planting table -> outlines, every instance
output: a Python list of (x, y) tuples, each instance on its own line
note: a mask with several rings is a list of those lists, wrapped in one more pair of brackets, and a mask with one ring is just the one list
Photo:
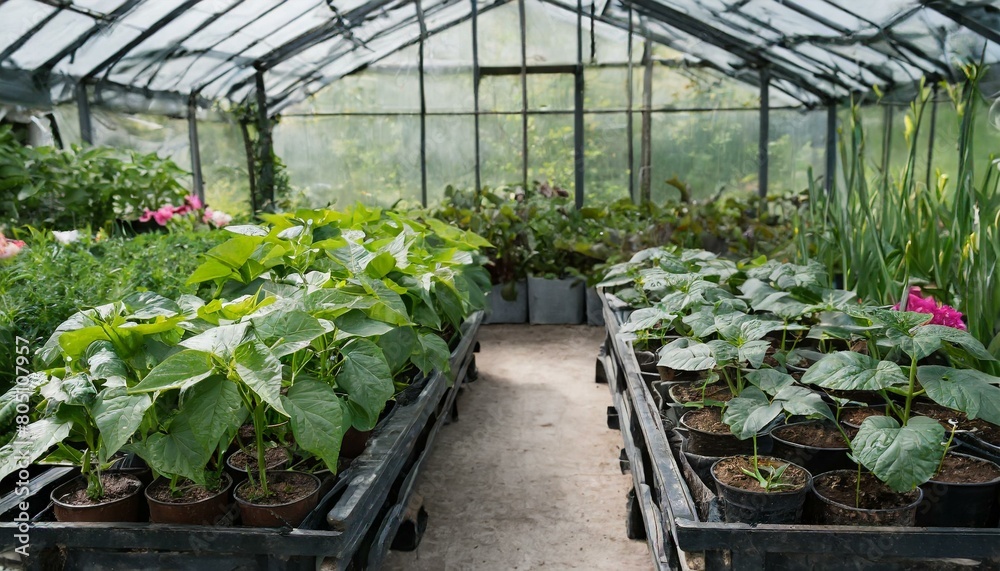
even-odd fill
[(629, 498), (628, 536), (647, 539), (655, 569), (752, 571), (766, 569), (870, 569), (887, 570), (1000, 569), (1000, 529), (823, 526), (815, 525), (751, 525), (720, 522), (714, 499), (682, 470), (676, 434), (669, 434), (630, 344), (617, 335), (627, 313), (602, 292), (607, 337), (597, 359), (596, 381), (608, 383), (615, 409), (609, 411), (609, 427), (620, 428), (623, 440), (622, 470), (631, 472), (634, 488)]
[(333, 570), (378, 568), (404, 518), (405, 509), (412, 496), (413, 484), (438, 432), (452, 415), (460, 385), (475, 370), (474, 355), (483, 312), (477, 312), (463, 324), (461, 341), (451, 355), (449, 375), (435, 372), (422, 384), (416, 397), (395, 407), (377, 427), (364, 452), (341, 473), (315, 509), (298, 528), (255, 528), (235, 526), (197, 526), (142, 523), (63, 523), (52, 521), (48, 494), (54, 486), (72, 477), (74, 470), (56, 467), (31, 479), (33, 517), (27, 533), (30, 538), (30, 557), (21, 564), (13, 555), (17, 498), (8, 495), (0, 500), (3, 513), (0, 569), (200, 569), (218, 571), (262, 569), (275, 570)]

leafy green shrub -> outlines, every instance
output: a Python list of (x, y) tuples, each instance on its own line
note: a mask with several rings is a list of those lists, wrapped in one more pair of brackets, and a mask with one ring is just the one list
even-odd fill
[(23, 226), (68, 230), (86, 226), (110, 231), (115, 218), (135, 220), (147, 209), (156, 210), (165, 204), (181, 204), (188, 192), (176, 179), (187, 174), (170, 160), (162, 159), (155, 154), (130, 153), (127, 159), (122, 158), (120, 151), (104, 147), (73, 148), (62, 150), (51, 147), (25, 147), (18, 143), (9, 128), (0, 128), (0, 228)]
[(15, 369), (13, 349), (17, 335), (27, 340), (36, 350), (61, 322), (80, 309), (98, 306), (124, 297), (133, 292), (147, 290), (172, 298), (185, 293), (194, 293), (197, 287), (185, 285), (186, 277), (200, 264), (198, 255), (226, 239), (228, 233), (215, 231), (142, 234), (132, 239), (115, 238), (98, 241), (84, 238), (81, 242), (65, 246), (59, 244), (46, 233), (36, 232), (23, 251), (12, 259), (0, 261), (0, 347), (12, 349), (0, 351), (0, 388), (6, 389), (13, 382)]

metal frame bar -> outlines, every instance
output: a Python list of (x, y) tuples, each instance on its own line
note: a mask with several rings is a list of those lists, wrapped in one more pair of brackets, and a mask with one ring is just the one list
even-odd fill
[(583, 67), (583, 26), (582, 22), (583, 14), (582, 0), (577, 0), (577, 68), (575, 73), (574, 106), (574, 147), (575, 203), (577, 210), (584, 206), (585, 175), (584, 106), (585, 82)]
[[(477, 195), (481, 190), (482, 186), (481, 181), (481, 150), (480, 137), (481, 133), (480, 126), (480, 82), (481, 78), (478, 54), (478, 0), (469, 0), (472, 4), (472, 41), (473, 75), (474, 115), (474, 122), (475, 138), (474, 143), (475, 165), (475, 188)], [(478, 200), (476, 203), (476, 210), (480, 209)]]
[(189, 141), (192, 169), (192, 186), (196, 196), (204, 203), (205, 198), (203, 174), (201, 160), (197, 121), (197, 99), (196, 94), (192, 93), (188, 105), (188, 121)]
[[(420, 111), (401, 111), (397, 112), (326, 112), (304, 113), (283, 113), (282, 118), (300, 118), (349, 117), (416, 117), (420, 115)], [(660, 114), (691, 113), (741, 112), (754, 113), (755, 109), (744, 107), (719, 107), (715, 108), (695, 107), (691, 108), (669, 107), (654, 107), (649, 110), (653, 115)], [(475, 111), (427, 111), (427, 117), (470, 117), (475, 115)], [(571, 109), (559, 110), (529, 110), (527, 115), (572, 115), (576, 111)], [(590, 109), (584, 111), (584, 115), (624, 114), (628, 110), (621, 108), (612, 109)], [(480, 111), (479, 116), (519, 116), (521, 111)], [(802, 107), (794, 106), (771, 107), (772, 110), (793, 111), (801, 111)]]
[(990, 27), (982, 22), (969, 17), (960, 10), (955, 9), (950, 3), (939, 0), (921, 0), (922, 5), (950, 19), (964, 27), (995, 43), (1000, 44), (1000, 31)]
[(827, 108), (827, 113), (825, 161), (824, 188), (828, 195), (833, 192), (836, 177), (837, 147), (837, 107), (835, 103), (830, 103)]
[(528, 132), (529, 128), (528, 121), (527, 61), (526, 34), (526, 13), (525, 0), (517, 0), (519, 20), (520, 46), (521, 65), (520, 70), (522, 109), (521, 108), (522, 128), (522, 184), (527, 188), (529, 175), (529, 147)]
[(768, 193), (769, 163), (769, 106), (770, 100), (769, 96), (770, 74), (769, 68), (763, 68), (759, 71), (760, 77), (760, 122), (758, 152), (758, 177), (759, 181), (758, 194), (761, 199), (766, 198)]
[(641, 134), (639, 198), (642, 203), (651, 201), (651, 159), (652, 155), (651, 144), (651, 130), (652, 76), (653, 70), (651, 56), (652, 43), (647, 35), (644, 42), (642, 61), (644, 70), (643, 83), (643, 96)]
[(629, 180), (629, 194), (634, 203), (639, 201), (636, 193), (634, 163), (634, 145), (633, 140), (634, 136), (633, 113), (633, 70), (634, 14), (631, 6), (629, 4), (628, 9), (627, 53), (628, 61), (627, 67), (626, 108), (627, 165)]
[(419, 75), (418, 82), (420, 105), (420, 156), (421, 178), (421, 203), (425, 208), (428, 203), (427, 158), (426, 152), (427, 148), (427, 138), (426, 121), (427, 113), (425, 83), (425, 41), (427, 30), (421, 0), (415, 0), (418, 21), (420, 28), (420, 37), (418, 55)]
[(92, 120), (86, 84), (79, 83), (76, 87), (76, 96), (78, 109), (81, 140), (87, 144), (92, 145), (94, 141), (93, 136)]
[(270, 120), (267, 109), (267, 99), (264, 78), (264, 70), (258, 69), (255, 75), (257, 109), (259, 160), (261, 164), (261, 169), (258, 190), (262, 193), (263, 203), (258, 205), (263, 209), (273, 208), (275, 202), (273, 145)]
[[(106, 28), (106, 25), (95, 24), (58, 53), (53, 56), (38, 68), (39, 74), (48, 74), (58, 63), (81, 47), (94, 36)], [(108, 20), (113, 22), (125, 16), (145, 0), (127, 0), (121, 5), (108, 15)]]

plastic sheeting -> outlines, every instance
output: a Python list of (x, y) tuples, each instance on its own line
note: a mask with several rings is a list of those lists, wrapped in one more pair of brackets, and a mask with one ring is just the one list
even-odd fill
[[(11, 103), (46, 107), (71, 100), (78, 81), (94, 85), (105, 105), (179, 116), (193, 93), (203, 104), (215, 100), (241, 101), (255, 89), (255, 74), (263, 72), (265, 89), (275, 112), (314, 93), (329, 83), (419, 41), (422, 20), (429, 34), (439, 33), (471, 17), (473, 1), (483, 15), (503, 0), (165, 0), (5, 0), (0, 7), (0, 100)], [(773, 88), (811, 107), (879, 85), (887, 89), (910, 84), (921, 75), (956, 80), (955, 63), (966, 59), (1000, 62), (1000, 9), (996, 0), (604, 0), (592, 6), (592, 1), (545, 0), (570, 12), (578, 10), (625, 30), (630, 18), (636, 18), (639, 32), (686, 55), (692, 63), (708, 65), (732, 77), (754, 84), (759, 69), (768, 68)], [(528, 29), (533, 46), (544, 44), (545, 22), (533, 22)], [(559, 59), (572, 59), (571, 43)]]

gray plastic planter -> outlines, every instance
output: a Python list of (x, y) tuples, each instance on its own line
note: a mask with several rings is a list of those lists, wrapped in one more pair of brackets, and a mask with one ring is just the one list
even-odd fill
[(584, 283), (577, 278), (569, 278), (553, 280), (528, 276), (528, 293), (529, 319), (531, 324), (580, 324), (585, 322), (585, 290)]
[(593, 286), (586, 288), (586, 310), (587, 324), (594, 326), (604, 326), (605, 322), (603, 312), (603, 302), (601, 296)]
[(515, 283), (516, 295), (515, 300), (509, 301), (503, 298), (502, 294), (503, 284), (494, 285), (489, 297), (490, 309), (484, 323), (490, 324), (507, 323), (526, 323), (528, 319), (528, 302), (527, 283), (524, 279)]

